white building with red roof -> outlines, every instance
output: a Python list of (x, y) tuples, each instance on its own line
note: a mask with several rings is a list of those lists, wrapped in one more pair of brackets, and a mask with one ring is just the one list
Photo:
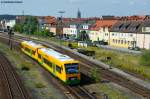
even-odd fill
[(89, 33), (90, 40), (95, 41), (102, 41), (109, 42), (109, 29), (119, 20), (97, 20), (95, 24), (90, 28), (90, 32)]

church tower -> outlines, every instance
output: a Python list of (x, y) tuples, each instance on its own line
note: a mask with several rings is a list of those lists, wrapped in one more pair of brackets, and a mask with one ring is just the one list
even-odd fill
[(81, 13), (79, 9), (78, 8), (77, 17), (77, 18), (81, 18)]

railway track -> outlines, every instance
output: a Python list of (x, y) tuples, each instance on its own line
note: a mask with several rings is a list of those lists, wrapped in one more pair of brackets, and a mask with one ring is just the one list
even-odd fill
[[(65, 95), (68, 99), (95, 99), (97, 98), (90, 93), (84, 88), (81, 86), (73, 86), (65, 85), (63, 84), (51, 75), (50, 75), (49, 71), (48, 74), (47, 72), (48, 76), (47, 78), (49, 78), (53, 84), (59, 88), (59, 89), (63, 90), (63, 91)], [(18, 42), (17, 39), (13, 38), (12, 40), (13, 40), (17, 41), (18, 44)], [(44, 69), (43, 69), (46, 74), (47, 71)], [(19, 99), (23, 99), (25, 98), (21, 98)], [(7, 39), (7, 36), (6, 37)]]
[(25, 88), (22, 83), (19, 77), (10, 63), (6, 58), (5, 56), (0, 53), (0, 64), (1, 76), (3, 76), (3, 79), (2, 79), (6, 89), (7, 89), (7, 93), (4, 93), (8, 96), (7, 97), (6, 99), (31, 99)]
[[(143, 87), (139, 85), (134, 82), (127, 79), (126, 78), (112, 72), (108, 69), (105, 69), (96, 64), (93, 64), (95, 63), (88, 61), (87, 63), (87, 60), (77, 55), (75, 55), (72, 53), (68, 51), (63, 49), (60, 47), (56, 45), (52, 45), (52, 44), (53, 43), (47, 43), (43, 42), (45, 43), (41, 42), (45, 45), (51, 45), (50, 48), (51, 47), (60, 52), (68, 55), (78, 60), (80, 60), (82, 67), (83, 67), (85, 68), (81, 70), (84, 72), (90, 73), (90, 70), (94, 68), (98, 68), (98, 71), (101, 72), (103, 78), (116, 83), (126, 88), (127, 88), (132, 91), (138, 94), (143, 96), (144, 97), (148, 99), (150, 99), (150, 90)], [(24, 39), (26, 38), (19, 36), (21, 37), (17, 37), (20, 39), (24, 38)], [(88, 71), (83, 71), (86, 70)]]
[(57, 79), (53, 76), (46, 70), (44, 70), (46, 69), (41, 67), (42, 72), (43, 70), (43, 76), (44, 74), (46, 78), (50, 79), (50, 81), (55, 87), (60, 89), (62, 93), (63, 92), (65, 94), (66, 98), (71, 99), (97, 99), (93, 94), (88, 92), (84, 87), (79, 85), (77, 86), (73, 86), (67, 85), (63, 83), (59, 80)]
[(67, 87), (70, 91), (72, 93), (79, 99), (96, 99), (96, 97), (87, 91), (84, 87), (80, 86), (73, 86), (75, 87), (71, 86), (73, 87), (68, 86)]

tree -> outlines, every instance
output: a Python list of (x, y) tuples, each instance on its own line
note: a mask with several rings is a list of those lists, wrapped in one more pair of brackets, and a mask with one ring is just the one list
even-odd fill
[(90, 41), (89, 36), (86, 31), (81, 31), (78, 36), (78, 39), (82, 41), (89, 41), (89, 39)]
[(22, 24), (17, 24), (13, 27), (14, 31), (22, 33), (23, 31)]
[(25, 26), (26, 27), (25, 30), (29, 32), (26, 33), (31, 34), (35, 34), (33, 33), (37, 32), (38, 28), (37, 25), (38, 27), (38, 22), (36, 18), (37, 17), (29, 16), (28, 16), (25, 21), (24, 27)]
[(48, 36), (49, 32), (49, 30), (45, 29), (44, 29), (42, 33), (42, 36)]
[(99, 69), (95, 68), (93, 70), (92, 68), (91, 74), (91, 78), (96, 82), (102, 81), (101, 80), (102, 76), (101, 78), (101, 72), (97, 70)]
[(145, 51), (142, 55), (140, 59), (140, 63), (143, 65), (148, 66), (150, 66), (150, 50), (146, 50), (148, 51)]
[(15, 25), (14, 28), (15, 31), (22, 33), (22, 32), (28, 34), (33, 34), (38, 31), (38, 21), (36, 17), (32, 16), (27, 16), (25, 19), (24, 23), (20, 23)]

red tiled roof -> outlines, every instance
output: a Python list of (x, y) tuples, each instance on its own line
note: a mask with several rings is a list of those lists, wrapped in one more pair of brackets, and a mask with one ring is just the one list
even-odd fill
[(96, 30), (97, 31), (102, 27), (107, 27), (111, 28), (118, 20), (97, 20), (95, 24), (91, 27), (91, 30)]
[(36, 18), (43, 19), (45, 23), (46, 24), (56, 24), (56, 18), (52, 16), (39, 16)]
[(99, 20), (101, 18), (95, 17), (92, 17), (88, 18), (64, 18), (62, 19), (63, 23), (76, 22), (84, 22), (88, 20)]
[(62, 19), (63, 23), (76, 22), (82, 22), (88, 20), (88, 18), (64, 18)]
[(56, 18), (51, 16), (46, 16), (45, 19), (45, 23), (49, 24), (53, 24), (56, 23)]
[(121, 20), (144, 20), (145, 16), (140, 16), (136, 15), (134, 16), (125, 16), (121, 17)]

